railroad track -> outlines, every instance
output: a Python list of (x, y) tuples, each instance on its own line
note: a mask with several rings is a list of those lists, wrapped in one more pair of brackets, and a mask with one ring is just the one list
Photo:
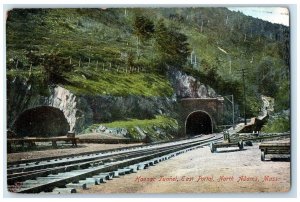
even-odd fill
[(76, 193), (76, 189), (84, 189), (88, 187), (102, 183), (113, 178), (147, 168), (160, 162), (168, 159), (185, 152), (208, 145), (212, 142), (221, 141), (222, 137), (216, 135), (211, 137), (198, 137), (191, 139), (182, 140), (173, 142), (134, 147), (130, 148), (111, 151), (106, 151), (92, 153), (81, 155), (32, 161), (19, 162), (16, 164), (9, 164), (7, 168), (7, 181), (9, 191), (19, 193)]

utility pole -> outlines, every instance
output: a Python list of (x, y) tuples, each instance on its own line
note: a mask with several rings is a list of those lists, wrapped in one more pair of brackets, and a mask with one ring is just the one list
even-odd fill
[(245, 70), (247, 70), (243, 68), (241, 69), (242, 73), (243, 88), (244, 93), (243, 91), (244, 96), (243, 94), (244, 110), (243, 108), (244, 112), (244, 124), (247, 125), (246, 114), (246, 93), (245, 88), (246, 90), (245, 83)]
[[(234, 96), (232, 95), (228, 95), (226, 96), (222, 96), (225, 97), (232, 105), (232, 125), (233, 129), (235, 129), (235, 125), (234, 112), (235, 114), (234, 105)], [(231, 98), (231, 100), (230, 100), (226, 97), (230, 96)]]

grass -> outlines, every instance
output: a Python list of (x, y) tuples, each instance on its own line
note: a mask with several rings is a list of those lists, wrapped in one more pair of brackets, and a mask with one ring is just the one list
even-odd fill
[(78, 70), (77, 72), (68, 74), (67, 80), (72, 84), (63, 86), (75, 94), (84, 95), (111, 95), (115, 96), (136, 95), (149, 97), (152, 96), (170, 96), (173, 94), (173, 90), (168, 80), (162, 76), (154, 73), (133, 73), (129, 74), (121, 72), (113, 71), (97, 70)]
[(10, 70), (6, 70), (8, 71), (6, 72), (8, 77), (14, 77), (27, 78), (31, 76), (42, 77), (43, 75), (43, 73), (41, 69), (32, 70), (31, 72), (28, 70), (19, 70), (14, 69)]
[[(137, 37), (134, 31), (134, 16), (143, 15), (154, 21), (155, 26), (161, 17), (171, 29), (176, 29), (188, 37), (189, 47), (197, 57), (196, 73), (203, 75), (213, 68), (222, 80), (230, 84), (236, 82), (242, 87), (241, 68), (247, 69), (246, 73), (247, 97), (252, 97), (252, 100), (257, 99), (257, 95), (264, 94), (257, 88), (261, 85), (257, 82), (265, 76), (259, 72), (259, 66), (267, 58), (272, 62), (270, 67), (276, 76), (272, 82), (264, 82), (266, 86), (270, 83), (281, 85), (289, 82), (289, 78), (281, 77), (285, 71), (288, 76), (289, 68), (284, 61), (288, 52), (284, 48), (288, 41), (288, 34), (289, 29), (250, 18), (223, 8), (157, 8), (153, 9), (127, 8), (127, 16), (124, 15), (124, 8), (116, 8), (112, 9), (46, 9), (41, 12), (37, 12), (17, 10), (11, 12), (8, 16), (6, 31), (7, 47), (7, 61), (12, 59), (17, 60), (27, 68), (31, 65), (26, 53), (31, 52), (38, 54), (59, 53), (65, 57), (70, 58), (70, 62), (76, 66), (78, 70), (67, 74), (66, 78), (70, 83), (63, 86), (76, 94), (87, 95), (101, 95), (124, 96), (130, 95), (147, 96), (169, 96), (174, 93), (166, 78), (155, 73), (157, 61), (161, 62), (159, 52), (156, 51), (154, 38), (143, 41), (137, 46)], [(238, 105), (242, 102), (240, 91), (223, 87), (216, 82), (210, 84), (200, 77), (201, 82), (211, 86), (219, 95), (234, 94)], [(116, 72), (117, 68), (129, 67), (127, 58), (131, 52), (135, 65), (143, 68), (152, 73), (143, 72), (131, 74)], [(283, 89), (279, 95), (270, 95), (281, 101), (282, 109), (289, 109), (289, 103), (283, 101), (289, 96), (289, 89)], [(186, 19), (181, 21), (171, 19), (169, 14), (178, 14)], [(96, 63), (101, 68), (110, 66), (110, 71), (95, 71)], [(269, 38), (272, 33), (281, 34), (284, 39)], [(28, 72), (20, 72), (20, 77), (26, 77)], [(250, 115), (255, 115), (256, 111), (249, 110)], [(88, 63), (94, 63), (88, 67), (84, 67)], [(225, 24), (226, 17), (229, 21)], [(224, 48), (225, 52), (219, 50)], [(189, 56), (187, 62), (191, 61)], [(203, 23), (203, 30), (200, 28)], [(247, 34), (247, 40), (244, 39)]]
[[(177, 121), (175, 119), (165, 116), (157, 116), (153, 119), (146, 119), (144, 120), (132, 119), (124, 121), (117, 121), (109, 123), (102, 124), (102, 123), (98, 124), (94, 124), (85, 130), (85, 132), (90, 132), (92, 131), (101, 125), (103, 125), (109, 128), (125, 128), (129, 133), (130, 138), (135, 139), (139, 139), (141, 138), (137, 131), (135, 127), (139, 127), (141, 129), (153, 140), (163, 140), (170, 139), (172, 138), (171, 134), (177, 131), (178, 125)], [(157, 133), (157, 129), (159, 129), (167, 133), (168, 134), (161, 135)]]

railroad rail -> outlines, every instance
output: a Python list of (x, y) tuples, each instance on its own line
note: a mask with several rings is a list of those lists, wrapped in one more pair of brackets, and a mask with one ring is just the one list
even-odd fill
[(14, 163), (10, 163), (7, 168), (7, 181), (9, 191), (19, 193), (39, 193), (43, 192), (52, 193), (76, 193), (76, 189), (84, 189), (89, 186), (99, 184), (107, 180), (129, 173), (136, 172), (141, 169), (144, 169), (180, 154), (203, 146), (208, 145), (212, 142), (217, 142), (222, 140), (221, 135), (216, 135), (210, 137), (204, 136), (177, 141), (168, 142), (143, 146), (137, 146), (125, 149), (118, 149), (111, 151), (104, 151), (78, 155), (74, 156), (54, 158), (35, 161), (29, 161)]

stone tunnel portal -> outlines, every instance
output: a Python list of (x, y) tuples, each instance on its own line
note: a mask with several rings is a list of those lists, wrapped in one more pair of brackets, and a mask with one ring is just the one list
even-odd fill
[(211, 134), (213, 131), (213, 126), (211, 117), (205, 112), (203, 111), (195, 111), (188, 115), (185, 125), (186, 133), (187, 135), (192, 136), (203, 134)]
[(28, 109), (21, 113), (16, 120), (13, 126), (13, 129), (19, 137), (31, 136), (38, 137), (61, 136), (66, 135), (70, 128), (69, 124), (63, 113), (60, 109), (54, 107), (46, 106), (40, 106), (34, 108)]

